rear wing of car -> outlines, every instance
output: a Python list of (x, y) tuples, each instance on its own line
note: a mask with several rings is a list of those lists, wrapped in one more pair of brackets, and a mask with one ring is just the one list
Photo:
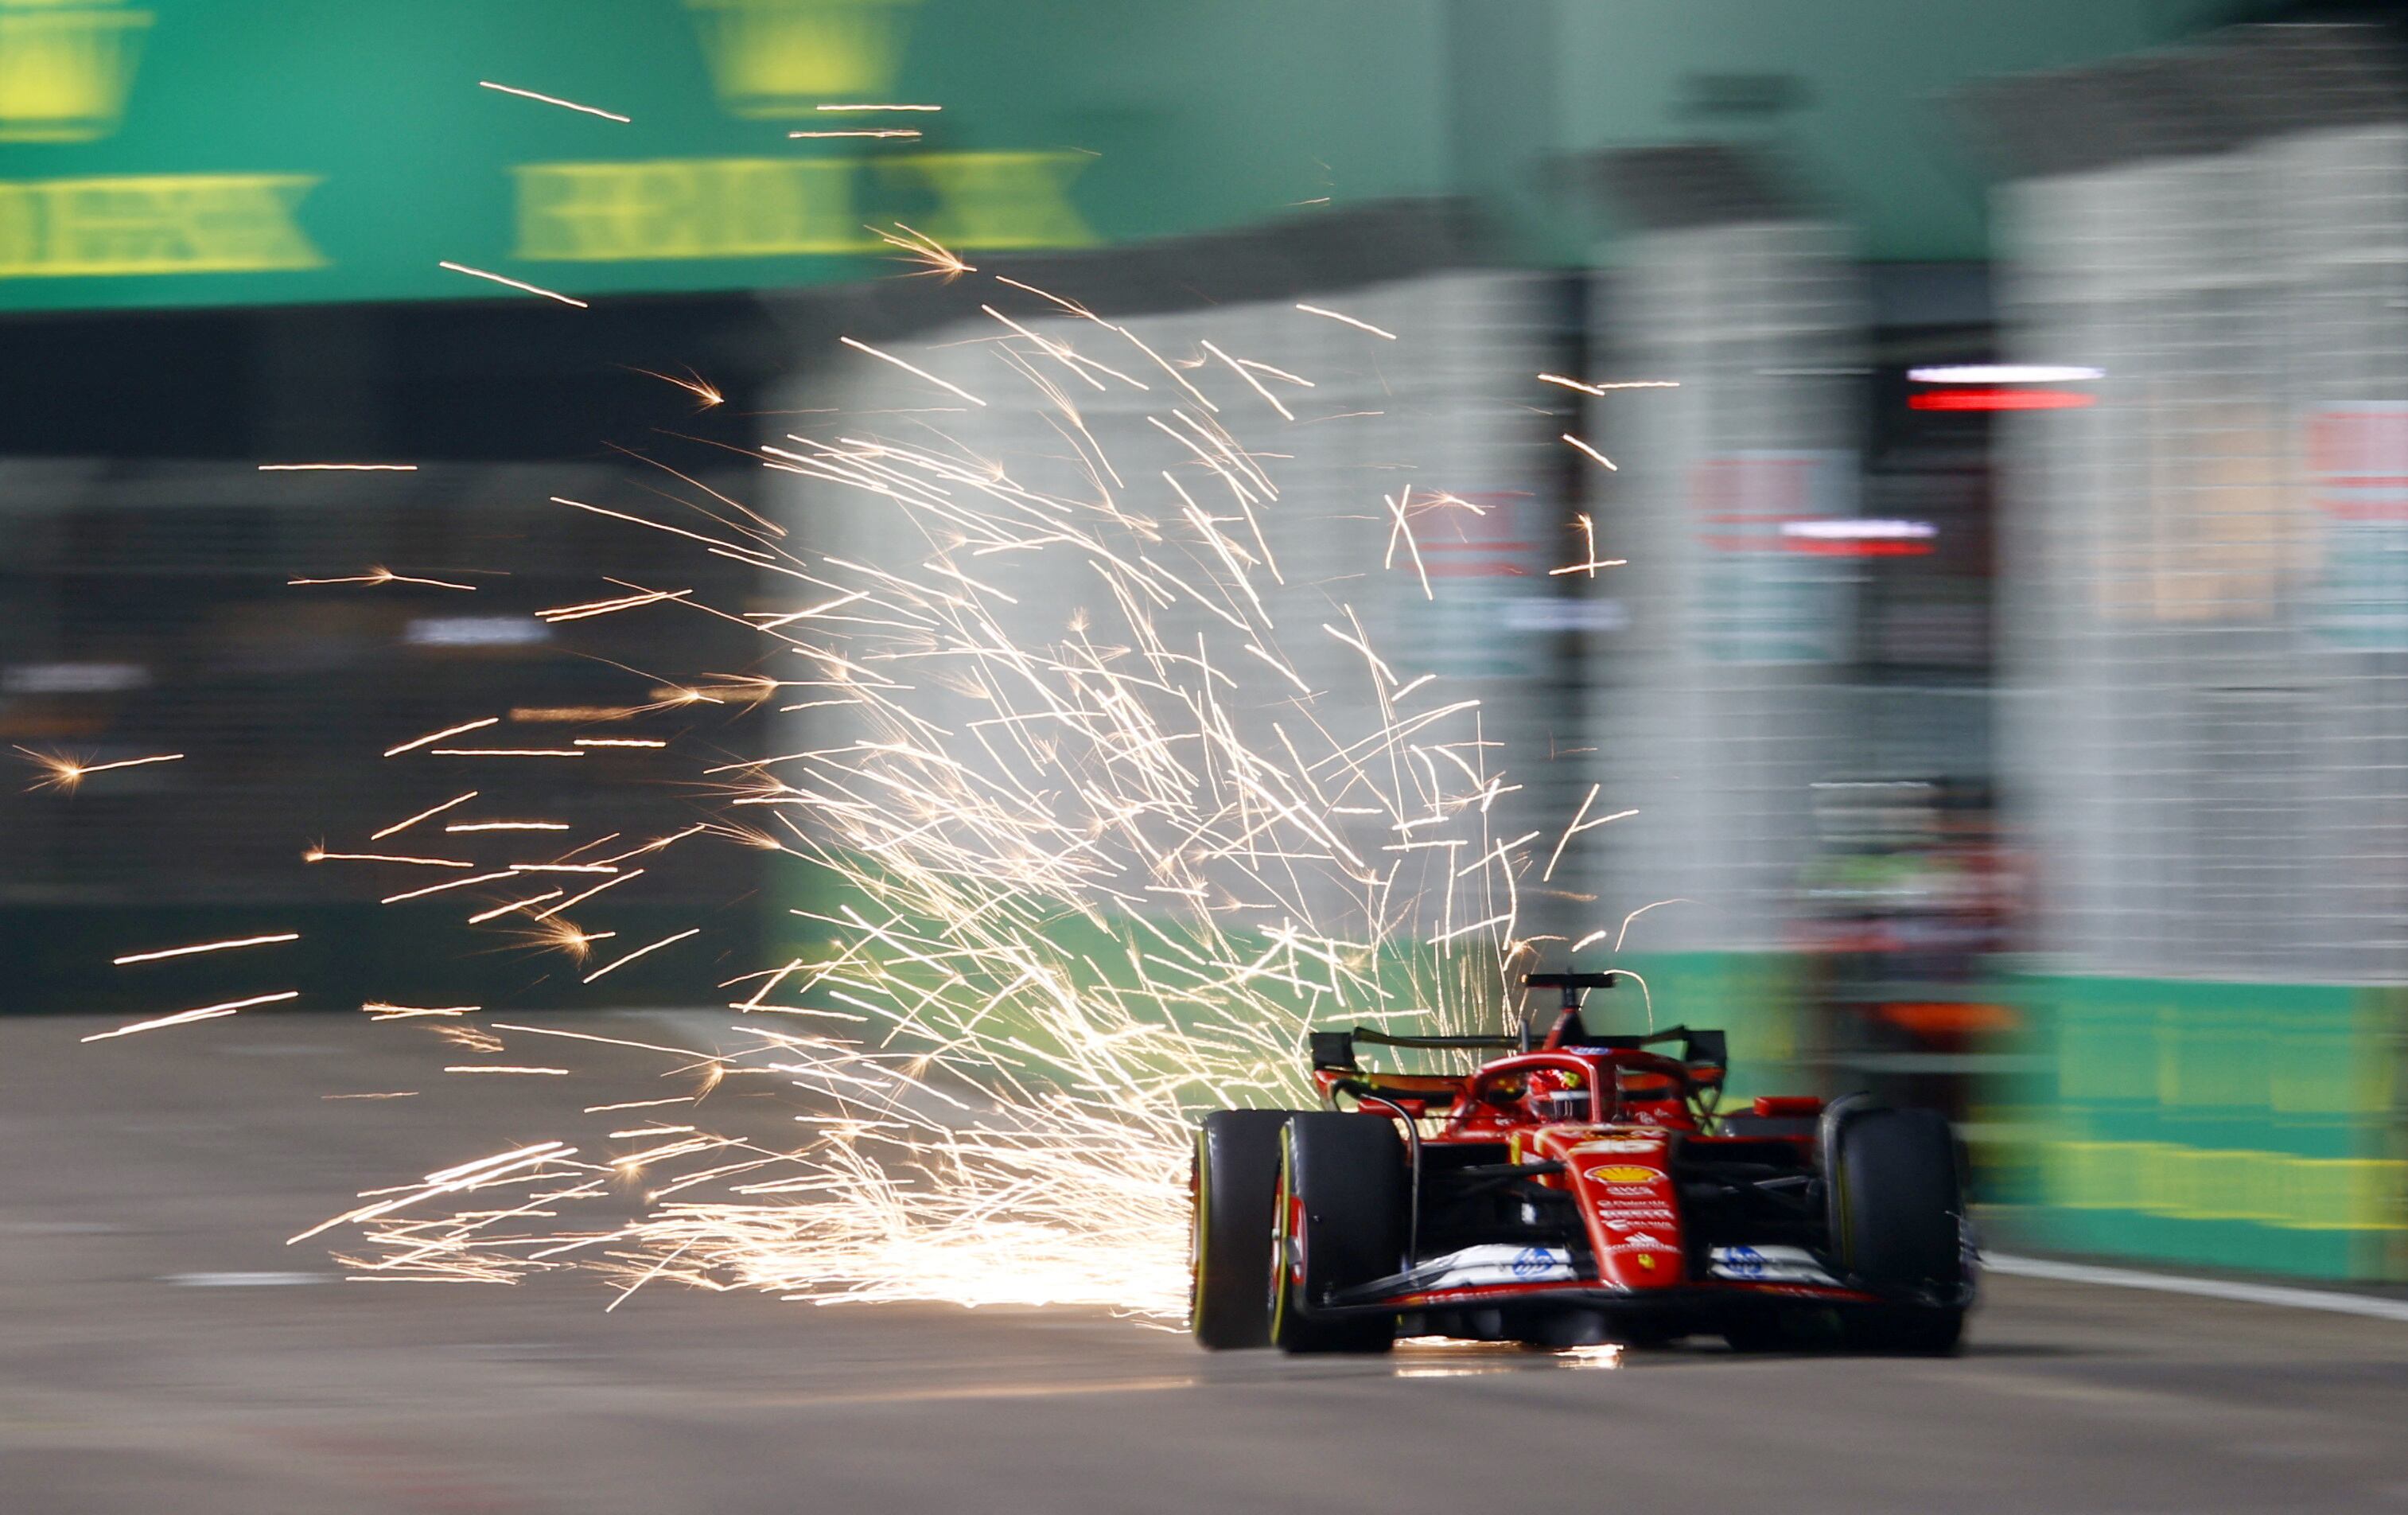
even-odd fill
[(1694, 1071), (1711, 1068), (1717, 1077), (1728, 1066), (1727, 1034), (1719, 1029), (1698, 1029), (1678, 1026), (1645, 1034), (1622, 1036), (1591, 1034), (1584, 1037), (1580, 1045), (1635, 1051), (1673, 1042), (1682, 1044), (1678, 1060)]
[[(1356, 1053), (1359, 1046), (1425, 1049), (1512, 1051), (1519, 1046), (1515, 1038), (1504, 1036), (1396, 1036), (1357, 1026), (1349, 1030), (1309, 1033), (1312, 1070), (1354, 1073), (1362, 1071)], [(1577, 1045), (1627, 1050), (1640, 1050), (1676, 1042), (1680, 1044), (1679, 1060), (1694, 1068), (1727, 1069), (1728, 1061), (1727, 1038), (1725, 1031), (1677, 1026), (1658, 1032), (1630, 1035), (1584, 1034)]]
[(1514, 1038), (1503, 1036), (1396, 1036), (1357, 1026), (1349, 1030), (1310, 1032), (1311, 1063), (1314, 1071), (1361, 1072), (1355, 1050), (1358, 1045), (1423, 1049), (1461, 1050), (1513, 1050), (1518, 1045)]
[(1349, 1030), (1309, 1033), (1313, 1080), (1326, 1098), (1343, 1095), (1384, 1104), (1411, 1117), (1437, 1114), (1455, 1106), (1464, 1097), (1471, 1077), (1470, 1074), (1412, 1074), (1364, 1070), (1357, 1056), (1357, 1045), (1439, 1050), (1492, 1051), (1513, 1049), (1514, 1040), (1500, 1036), (1396, 1036), (1357, 1026)]

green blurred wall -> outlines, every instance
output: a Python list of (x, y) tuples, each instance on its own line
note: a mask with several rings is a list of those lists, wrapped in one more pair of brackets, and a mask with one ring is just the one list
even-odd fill
[[(2219, 0), (2022, 0), (1986, 4), (1926, 0), (1825, 0), (1810, 5), (1759, 0), (1568, 0), (1560, 8), (1564, 140), (1585, 147), (1710, 138), (1758, 143), (1782, 153), (1800, 172), (1804, 189), (1858, 231), (1864, 255), (1882, 260), (1973, 260), (1987, 256), (1985, 180), (1976, 151), (1945, 101), (1951, 91), (1982, 77), (2066, 66), (2174, 41), (2220, 22), (2235, 7)], [(1792, 79), (1788, 109), (1746, 109), (1749, 80)]]
[(2408, 1173), (2398, 1110), (2405, 993), (2390, 988), (2028, 975), (2009, 982), (2044, 1072), (2007, 1090), (1994, 1115), (2020, 1134), (1986, 1153), (2014, 1205), (2004, 1214), (2013, 1239), (2062, 1249), (2334, 1277), (2376, 1278), (2408, 1275)]
[[(1976, 258), (1984, 253), (1981, 180), (1937, 99), (1967, 77), (2089, 60), (2178, 36), (2214, 16), (2204, 0), (2028, 0), (1989, 8), (1888, 0), (0, 0), (0, 310), (474, 297), (527, 298), (437, 267), (446, 259), (577, 295), (796, 284), (894, 271), (865, 225), (905, 222), (965, 251), (1075, 248), (1234, 226), (1398, 195), (1470, 195), (1498, 213), (1510, 250), (1527, 259), (1577, 264), (1596, 241), (1575, 155), (1602, 147), (1725, 137), (1779, 149), (1881, 258)], [(918, 140), (791, 139), (788, 131), (872, 126), (921, 129)], [(490, 79), (628, 116), (623, 123), (479, 88)], [(821, 104), (940, 103), (938, 113), (830, 116)]]

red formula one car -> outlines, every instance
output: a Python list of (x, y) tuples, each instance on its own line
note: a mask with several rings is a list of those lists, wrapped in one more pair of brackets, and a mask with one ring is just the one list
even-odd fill
[[(1570, 1346), (1609, 1341), (1656, 1346), (1690, 1334), (1720, 1334), (1738, 1350), (1772, 1349), (1809, 1319), (1835, 1320), (1847, 1343), (1878, 1349), (1937, 1352), (1955, 1347), (1975, 1289), (1956, 1139), (1937, 1112), (1878, 1106), (1868, 1099), (1758, 1098), (1747, 1113), (1716, 1113), (1727, 1055), (1723, 1032), (1678, 1028), (1643, 1035), (1593, 1034), (1577, 1008), (1581, 990), (1611, 986), (1614, 974), (1531, 974), (1526, 985), (1563, 989), (1564, 1010), (1545, 1038), (1391, 1037), (1359, 1029), (1312, 1036), (1313, 1076), (1330, 1108), (1319, 1111), (1224, 1110), (1205, 1117), (1193, 1171), (1193, 1335), (1207, 1349), (1278, 1346), (1288, 1351), (1384, 1351), (1400, 1333)], [(1510, 1051), (1465, 1075), (1365, 1072), (1355, 1058), (1361, 1046)]]

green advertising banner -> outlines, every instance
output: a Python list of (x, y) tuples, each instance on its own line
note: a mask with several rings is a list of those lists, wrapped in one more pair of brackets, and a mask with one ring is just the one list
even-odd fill
[(450, 262), (571, 295), (790, 285), (896, 271), (871, 228), (905, 224), (961, 252), (1070, 249), (1219, 229), (1395, 196), (1460, 194), (1480, 199), (1516, 258), (1570, 266), (1594, 247), (1572, 155), (1617, 145), (1702, 139), (1772, 140), (1875, 258), (1982, 257), (1981, 182), (1935, 104), (1962, 79), (2069, 64), (2171, 39), (2220, 12), (2205, 0), (2021, 0), (2008, 27), (1990, 9), (1867, 0), (0, 0), (0, 310), (529, 296), (440, 266)]
[(904, 225), (956, 252), (1066, 249), (1244, 224), (1328, 200), (1426, 192), (1440, 152), (1426, 113), (1378, 108), (1384, 79), (1429, 78), (1435, 39), (1427, 24), (1383, 25), (1377, 0), (1316, 0), (1309, 8), (1213, 0), (1188, 6), (938, 0), (0, 0), (0, 310), (529, 296), (478, 278), (470, 268), (568, 295), (796, 284), (896, 270), (882, 232)]
[(2034, 975), (2013, 980), (2012, 993), (2050, 1071), (2010, 1093), (1994, 1115), (2018, 1122), (2028, 1140), (1996, 1159), (2028, 1166), (2012, 1239), (2082, 1253), (2113, 1254), (2334, 1277), (2400, 1277), (2408, 1262), (2408, 1170), (2398, 1107), (2402, 1002), (2397, 990), (2349, 986), (2262, 984)]

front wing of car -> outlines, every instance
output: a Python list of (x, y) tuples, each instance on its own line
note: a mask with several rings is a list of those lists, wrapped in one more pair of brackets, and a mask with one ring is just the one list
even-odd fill
[(1487, 1243), (1427, 1260), (1404, 1272), (1338, 1292), (1325, 1302), (1305, 1302), (1310, 1315), (1335, 1315), (1508, 1304), (1533, 1306), (1554, 1303), (1588, 1307), (1650, 1309), (1670, 1305), (1685, 1308), (1750, 1297), (1817, 1301), (1834, 1304), (1878, 1304), (1882, 1297), (1843, 1284), (1805, 1248), (1780, 1247), (1727, 1247), (1709, 1249), (1706, 1275), (1670, 1288), (1634, 1290), (1613, 1286), (1584, 1272), (1569, 1248)]

